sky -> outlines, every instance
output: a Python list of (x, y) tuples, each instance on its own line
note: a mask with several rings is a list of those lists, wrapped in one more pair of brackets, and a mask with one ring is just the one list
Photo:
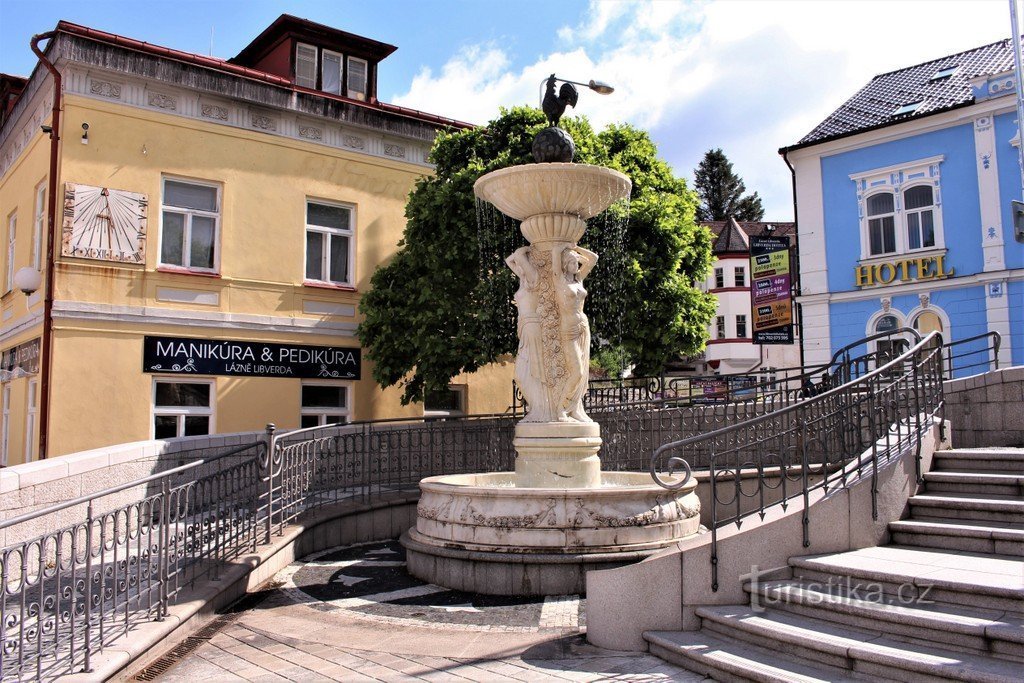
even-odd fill
[(576, 109), (599, 127), (623, 120), (647, 129), (667, 162), (692, 185), (693, 171), (707, 150), (721, 147), (748, 188), (762, 196), (768, 222), (793, 220), (791, 176), (777, 149), (796, 142), (876, 75), (1003, 39), (1010, 34), (1007, 0), (702, 0), (407, 0), (131, 0), (0, 0), (0, 72), (27, 75), (36, 64), (28, 43), (32, 35), (52, 29), (60, 19), (178, 49), (227, 58), (234, 56), (283, 11), (397, 46), (398, 50), (381, 64), (378, 91), (381, 100), (482, 125), (496, 116), (501, 106), (538, 103), (539, 83), (551, 73), (573, 81), (603, 80), (617, 88), (605, 97), (583, 89)]

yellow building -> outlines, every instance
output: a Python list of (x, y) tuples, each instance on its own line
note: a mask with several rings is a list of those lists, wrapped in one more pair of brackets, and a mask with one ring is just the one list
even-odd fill
[[(45, 55), (62, 77), (55, 155), (57, 197), (52, 231), (52, 303), (47, 299), (47, 241), (54, 78), (41, 61), (28, 80), (5, 76), (0, 84), (0, 234), (3, 240), (1, 463), (7, 465), (111, 444), (179, 435), (255, 430), (272, 421), (281, 427), (425, 414), (423, 405), (400, 406), (398, 389), (379, 390), (355, 336), (359, 301), (376, 267), (394, 255), (405, 224), (404, 205), (416, 179), (432, 170), (426, 158), (437, 129), (466, 125), (376, 100), (377, 64), (396, 48), (284, 14), (236, 57), (227, 61), (180, 52), (62, 22), (45, 43)], [(499, 364), (462, 379), (430, 410), (502, 413), (510, 404), (512, 365)]]

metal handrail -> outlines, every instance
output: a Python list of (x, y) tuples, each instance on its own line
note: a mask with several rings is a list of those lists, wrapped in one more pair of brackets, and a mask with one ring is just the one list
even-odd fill
[[(923, 338), (916, 334), (918, 342), (894, 359), (864, 374), (806, 400), (698, 435), (665, 443), (654, 450), (649, 463), (653, 480), (666, 489), (677, 489), (686, 482), (669, 482), (659, 475), (662, 461), (670, 474), (678, 469), (691, 470), (691, 464), (683, 455), (704, 454), (707, 459), (710, 490), (712, 589), (717, 590), (718, 528), (733, 522), (739, 526), (744, 518), (757, 513), (763, 518), (767, 509), (780, 504), (784, 510), (790, 499), (803, 496), (803, 546), (809, 547), (809, 492), (832, 485), (846, 486), (849, 474), (861, 474), (869, 467), (876, 480), (879, 465), (904, 448), (914, 447), (917, 478), (921, 482), (921, 441), (924, 431), (943, 410), (942, 336), (936, 331)], [(872, 514), (877, 520), (877, 481), (872, 486)], [(765, 477), (766, 468), (773, 468), (782, 473), (778, 480)], [(740, 472), (754, 472), (753, 485), (746, 479), (741, 487)], [(817, 473), (811, 471), (812, 461), (823, 466)], [(744, 510), (744, 499), (755, 501)]]

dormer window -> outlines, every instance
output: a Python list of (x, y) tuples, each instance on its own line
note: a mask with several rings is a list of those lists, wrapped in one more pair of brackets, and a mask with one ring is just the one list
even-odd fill
[(323, 54), (321, 79), (322, 83), (321, 89), (325, 92), (341, 95), (342, 73), (343, 58), (341, 54), (324, 49)]
[(300, 43), (296, 43), (295, 76), (295, 81), (296, 85), (311, 89), (316, 89), (317, 69), (317, 49), (313, 46)]
[(367, 98), (367, 81), (368, 65), (365, 60), (353, 57), (348, 57), (348, 64), (347, 96), (356, 99), (365, 101)]

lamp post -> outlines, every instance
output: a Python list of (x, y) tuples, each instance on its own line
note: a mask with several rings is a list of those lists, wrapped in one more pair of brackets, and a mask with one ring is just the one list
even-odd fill
[(614, 92), (614, 87), (604, 82), (591, 79), (590, 81), (585, 83), (558, 78), (553, 75), (551, 77), (542, 79), (539, 86), (539, 96), (538, 101), (542, 102), (544, 95), (544, 89), (549, 80), (554, 79), (555, 83), (562, 82), (586, 87), (601, 95), (607, 95)]

